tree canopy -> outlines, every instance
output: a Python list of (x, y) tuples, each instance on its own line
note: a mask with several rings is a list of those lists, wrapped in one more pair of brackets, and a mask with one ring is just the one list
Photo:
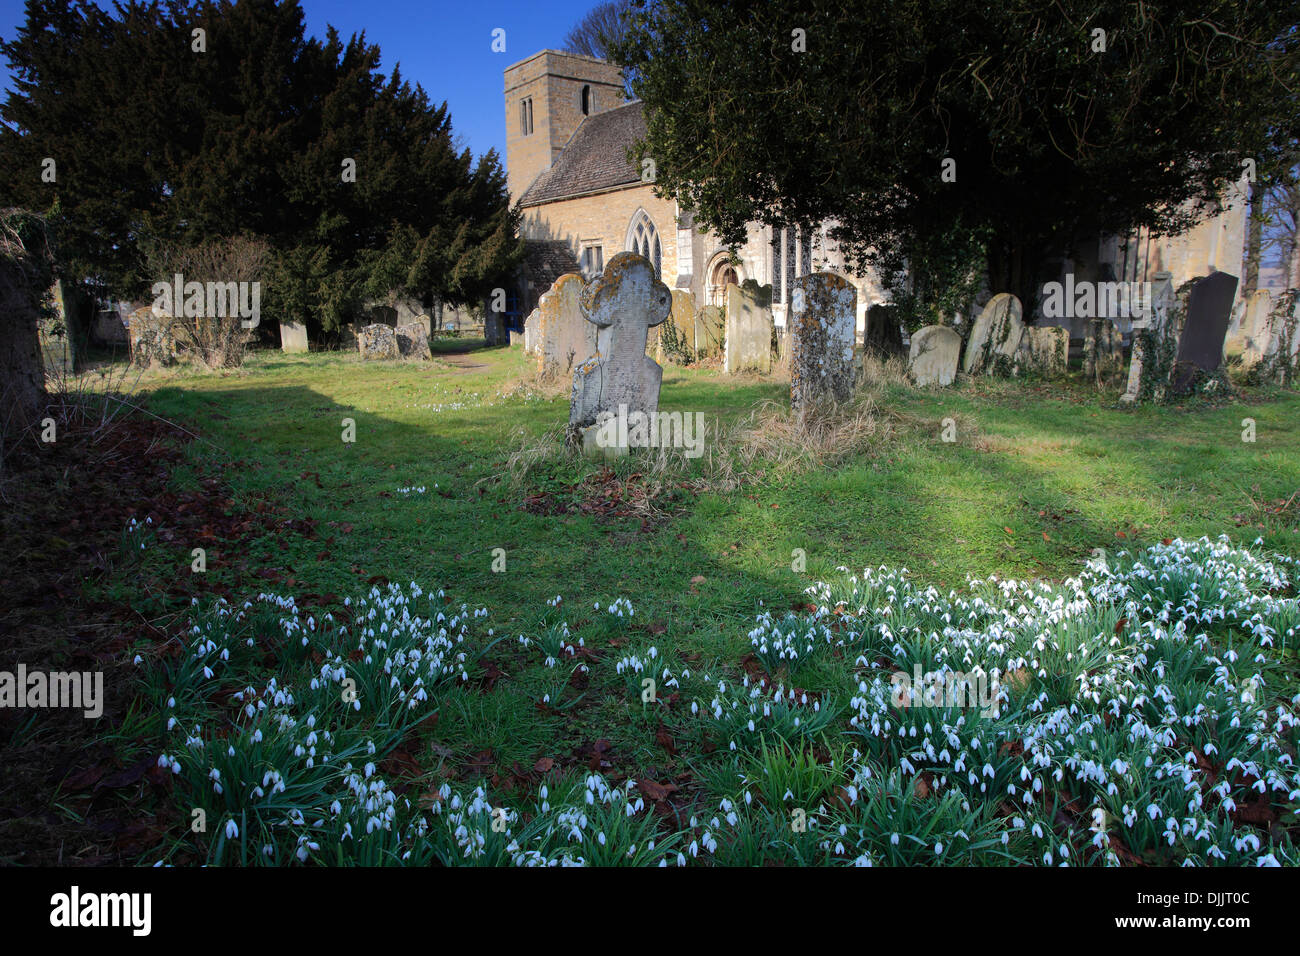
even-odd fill
[(789, 0), (719, 4), (690, 0), (643, 0), (615, 54), (631, 71), (634, 92), (646, 103), (648, 133), (642, 155), (654, 157), (660, 193), (674, 197), (729, 243), (743, 242), (746, 223), (834, 223), (833, 234), (855, 263), (911, 264), (980, 252), (993, 291), (1013, 291), (1030, 303), (1046, 258), (1065, 253), (1084, 237), (1145, 227), (1157, 234), (1182, 231), (1207, 212), (1194, 201), (1214, 202), (1253, 159), (1257, 177), (1279, 172), (1300, 131), (1297, 7), (1249, 0), (1071, 0), (973, 4), (959, 0), (865, 0), (851, 5)]
[(364, 298), (393, 292), (463, 303), (480, 302), (514, 268), (522, 254), (502, 166), (494, 150), (477, 159), (457, 146), (446, 103), (434, 105), (421, 87), (380, 71), (380, 50), (361, 35), (343, 41), (332, 27), (323, 40), (306, 36), (298, 0), (171, 0), (120, 4), (110, 13), (84, 0), (27, 0), (27, 20), (14, 39), (0, 45), (17, 79), (0, 112), (0, 163), (7, 171), (0, 202), (50, 213), (71, 273), (97, 281), (112, 295), (135, 296), (153, 280), (146, 267), (158, 245), (201, 245), (214, 238), (249, 234), (268, 241), (273, 253), (265, 296), (270, 308), (333, 328)]

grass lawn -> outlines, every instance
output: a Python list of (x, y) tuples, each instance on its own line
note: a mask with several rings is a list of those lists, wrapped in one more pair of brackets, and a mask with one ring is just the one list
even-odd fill
[[(430, 363), (362, 363), (352, 355), (258, 353), (239, 372), (222, 375), (152, 373), (144, 379), (146, 409), (195, 433), (170, 481), (180, 499), (218, 497), (224, 510), (250, 519), (182, 536), (167, 531), (173, 515), (140, 500), (137, 515), (153, 522), (127, 537), (131, 559), (92, 587), (98, 599), (126, 602), (177, 634), (191, 612), (201, 634), (251, 637), (257, 653), (232, 650), (207, 678), (182, 662), (217, 658), (143, 653), (152, 700), (174, 699), (180, 729), (164, 730), (167, 709), (140, 709), (129, 729), (144, 750), (175, 752), (189, 722), (204, 724), (210, 750), (250, 729), (237, 716), (250, 699), (269, 701), (268, 679), (298, 689), (336, 658), (344, 670), (363, 653), (350, 643), (366, 629), (357, 600), (375, 586), (376, 620), (400, 621), (408, 584), (446, 593), (449, 636), (424, 645), (424, 655), (445, 654), (447, 672), (416, 723), (364, 708), (356, 718), (375, 742), (379, 776), (303, 784), (305, 806), (332, 787), (360, 796), (381, 775), (384, 798), (449, 814), (477, 804), (490, 843), (493, 807), (527, 804), (535, 809), (507, 819), (516, 838), (549, 794), (595, 793), (595, 805), (621, 807), (632, 779), (654, 808), (645, 834), (625, 834), (620, 851), (659, 832), (662, 851), (723, 840), (726, 862), (810, 862), (819, 851), (782, 835), (794, 803), (824, 828), (835, 815), (816, 808), (861, 777), (847, 770), (869, 757), (901, 807), (923, 800), (956, 831), (991, 827), (997, 807), (965, 826), (961, 799), (938, 771), (900, 779), (895, 758), (851, 739), (852, 698), (865, 665), (855, 647), (801, 657), (799, 668), (765, 658), (750, 636), (758, 615), (800, 610), (815, 629), (821, 613), (804, 588), (843, 577), (835, 569), (907, 568), (918, 586), (963, 589), (969, 576), (1065, 582), (1093, 555), (1221, 534), (1258, 551), (1300, 555), (1300, 395), (1258, 390), (1228, 404), (1129, 409), (1082, 383), (978, 381), (934, 392), (884, 384), (876, 389), (878, 431), (865, 447), (801, 468), (756, 458), (734, 488), (692, 461), (661, 472), (635, 457), (612, 465), (545, 455), (523, 470), (516, 452), (541, 445), (567, 420), (568, 397), (520, 387), (526, 360), (519, 348), (457, 352), (442, 344)], [(824, 733), (761, 736), (733, 750), (723, 735), (697, 732), (688, 704), (708, 705), (705, 678), (742, 696), (764, 679), (827, 704)], [(269, 860), (291, 861), (294, 844), (228, 790), (214, 796), (204, 767), (184, 765), (181, 806), (205, 805), (221, 824), (205, 835), (170, 838), (146, 860), (252, 862), (263, 843), (277, 847)], [(783, 382), (666, 367), (660, 409), (706, 413), (714, 436), (741, 425), (761, 403), (788, 402)], [(746, 817), (725, 836), (701, 823), (741, 796), (740, 782), (756, 787), (768, 817)], [(294, 610), (259, 603), (241, 623), (211, 611), (217, 595), (237, 606), (263, 592), (297, 599)], [(1176, 862), (1159, 837), (1126, 831), (1119, 855)], [(911, 657), (886, 643), (874, 649), (890, 668), (933, 657), (935, 646)], [(389, 861), (418, 841), (409, 829), (390, 846), (358, 861)], [(1043, 862), (1033, 840), (1005, 851), (1007, 860)], [(1279, 691), (1294, 684), (1294, 644), (1282, 652)], [(1048, 848), (1089, 845), (1082, 831), (1048, 838)], [(232, 772), (261, 779), (265, 755)], [(1294, 798), (1270, 822), (1294, 826)], [(358, 695), (371, 708), (389, 692), (377, 686)], [(193, 548), (205, 548), (206, 572), (192, 574)], [(643, 701), (645, 675), (658, 675), (655, 701)], [(337, 862), (331, 845), (299, 856)], [(310, 640), (298, 642), (295, 623), (311, 617)], [(767, 685), (768, 707), (792, 705)]]

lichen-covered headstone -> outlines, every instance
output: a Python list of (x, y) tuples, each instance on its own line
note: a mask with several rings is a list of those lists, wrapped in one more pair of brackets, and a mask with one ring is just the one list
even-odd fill
[(695, 314), (694, 331), (694, 349), (697, 360), (719, 355), (723, 349), (723, 340), (725, 333), (723, 308), (709, 305), (700, 308)]
[(743, 371), (752, 371), (765, 374), (771, 371), (771, 344), (773, 328), (770, 287), (761, 287), (754, 281), (748, 280), (742, 285), (729, 285), (727, 291), (724, 348), (724, 371), (731, 374)]
[(961, 346), (961, 335), (951, 328), (938, 325), (929, 325), (912, 334), (909, 355), (909, 369), (916, 386), (949, 386), (955, 381)]
[(671, 308), (671, 296), (667, 286), (656, 278), (652, 263), (635, 253), (625, 252), (611, 257), (602, 274), (583, 287), (579, 302), (585, 320), (598, 330), (596, 353), (580, 364), (574, 373), (569, 431), (570, 441), (581, 441), (584, 451), (590, 454), (617, 454), (631, 447), (650, 447), (650, 433), (642, 435), (629, 431), (625, 443), (604, 441), (600, 421), (604, 413), (631, 421), (651, 421), (657, 408), (663, 368), (646, 354), (648, 331), (668, 319)]
[(578, 301), (585, 284), (582, 275), (570, 273), (560, 277), (548, 291), (541, 296), (538, 307), (538, 356), (540, 373), (545, 376), (566, 375), (596, 350), (596, 329), (585, 320)]
[(1022, 336), (1017, 364), (1020, 368), (1029, 370), (1038, 375), (1052, 377), (1063, 375), (1067, 368), (1069, 344), (1069, 332), (1066, 328), (1055, 326), (1030, 326), (1025, 329)]
[(981, 311), (974, 324), (967, 345), (963, 368), (969, 375), (984, 374), (1012, 375), (1016, 370), (1016, 361), (1024, 331), (1022, 306), (1017, 297), (1009, 293), (999, 293), (991, 298)]
[(399, 353), (402, 357), (414, 357), (424, 359), (431, 357), (431, 351), (427, 332), (424, 325), (418, 322), (400, 325), (395, 330), (395, 336)]
[(300, 322), (282, 320), (279, 324), (282, 351), (286, 353), (302, 353), (309, 351), (309, 346), (306, 325)]
[(151, 305), (132, 311), (129, 320), (129, 335), (131, 363), (141, 367), (148, 367), (153, 365), (168, 366), (174, 364), (178, 357), (178, 349), (172, 327), (175, 321), (174, 317), (155, 310)]
[(1084, 345), (1084, 373), (1091, 380), (1100, 384), (1121, 373), (1124, 367), (1122, 334), (1116, 324), (1108, 318), (1095, 318), (1088, 321)]
[(356, 334), (358, 351), (363, 359), (372, 360), (397, 359), (400, 353), (394, 327), (383, 323), (373, 323), (357, 330)]
[(856, 335), (856, 289), (847, 279), (834, 273), (820, 272), (798, 277), (794, 283), (790, 313), (791, 341), (791, 410), (802, 416), (827, 402), (845, 402), (851, 397), (854, 384), (854, 350)]

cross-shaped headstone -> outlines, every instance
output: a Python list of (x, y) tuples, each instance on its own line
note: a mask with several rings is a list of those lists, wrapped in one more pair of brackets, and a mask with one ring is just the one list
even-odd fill
[(585, 318), (597, 327), (597, 352), (575, 370), (570, 419), (571, 427), (584, 428), (595, 424), (601, 412), (618, 414), (621, 404), (630, 412), (655, 413), (663, 369), (645, 353), (649, 329), (662, 323), (670, 314), (672, 300), (668, 287), (656, 278), (651, 262), (635, 253), (625, 252), (610, 258), (603, 273), (585, 286), (578, 301)]

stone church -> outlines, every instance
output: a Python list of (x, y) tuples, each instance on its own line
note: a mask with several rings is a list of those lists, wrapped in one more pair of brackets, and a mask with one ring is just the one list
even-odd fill
[[(642, 102), (628, 102), (619, 68), (606, 60), (545, 49), (504, 70), (508, 184), (512, 202), (520, 203), (527, 255), (510, 312), (526, 316), (557, 277), (571, 271), (594, 277), (615, 253), (634, 250), (651, 260), (668, 286), (691, 291), (697, 305), (723, 304), (727, 285), (751, 279), (773, 288), (773, 320), (783, 326), (796, 277), (826, 268), (848, 276), (858, 290), (858, 329), (864, 329), (868, 307), (888, 302), (888, 295), (874, 275), (850, 275), (825, 226), (808, 232), (752, 225), (735, 263), (717, 239), (694, 227), (690, 211), (654, 194), (652, 178), (628, 161), (629, 148), (647, 132)], [(1239, 275), (1245, 229), (1245, 204), (1239, 195), (1229, 209), (1182, 236), (1167, 239), (1102, 237), (1074, 260), (1062, 260), (1060, 269), (1091, 280), (1152, 278), (1156, 272), (1169, 272), (1174, 283), (1218, 269)]]

